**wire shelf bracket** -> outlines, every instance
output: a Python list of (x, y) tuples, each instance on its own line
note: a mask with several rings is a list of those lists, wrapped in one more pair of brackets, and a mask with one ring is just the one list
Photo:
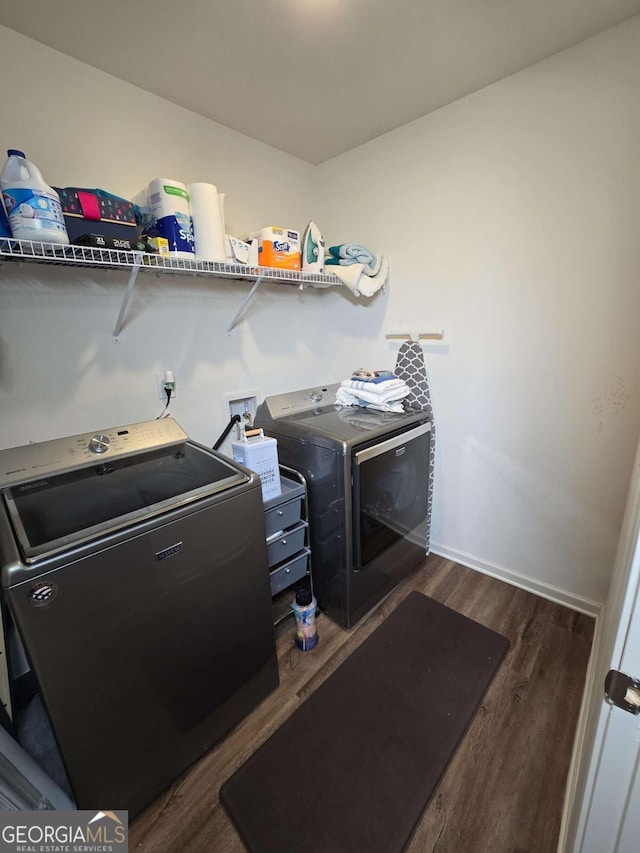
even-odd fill
[(120, 334), (124, 324), (124, 320), (129, 302), (134, 288), (138, 273), (140, 269), (142, 255), (137, 253), (137, 261), (131, 269), (127, 286), (113, 332), (114, 343), (118, 343)]
[(229, 336), (246, 308), (256, 293), (258, 288), (264, 279), (264, 276), (259, 276), (253, 285), (249, 293), (234, 316), (226, 330)]
[(254, 282), (251, 290), (227, 328), (229, 334), (236, 325), (260, 285), (264, 282), (324, 288), (342, 284), (341, 280), (333, 274), (312, 272), (303, 272), (285, 269), (254, 266), (216, 261), (199, 261), (141, 252), (70, 245), (54, 244), (0, 237), (0, 262), (12, 261), (95, 269), (101, 268), (112, 270), (124, 269), (129, 270), (129, 278), (118, 316), (113, 331), (114, 342), (119, 342), (130, 300), (140, 271), (174, 275), (187, 275), (220, 279)]

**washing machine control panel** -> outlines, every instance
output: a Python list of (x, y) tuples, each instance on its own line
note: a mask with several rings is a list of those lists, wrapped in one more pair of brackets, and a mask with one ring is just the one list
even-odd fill
[(87, 465), (95, 464), (97, 460), (113, 459), (185, 442), (189, 437), (171, 417), (157, 420), (115, 427), (101, 431), (35, 443), (24, 446), (0, 450), (0, 487), (5, 487), (81, 468)]

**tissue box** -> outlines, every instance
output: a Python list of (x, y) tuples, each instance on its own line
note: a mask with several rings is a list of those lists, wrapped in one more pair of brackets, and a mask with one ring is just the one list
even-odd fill
[(280, 495), (282, 490), (279, 468), (276, 439), (265, 437), (262, 428), (245, 433), (243, 440), (231, 441), (233, 459), (253, 471), (260, 476), (263, 500)]
[(273, 267), (295, 270), (301, 270), (301, 257), (300, 234), (297, 230), (274, 227), (266, 227), (254, 233), (250, 237), (258, 240), (258, 264), (262, 266)]
[(60, 198), (65, 224), (70, 241), (75, 242), (77, 238), (87, 234), (99, 235), (120, 240), (127, 240), (134, 244), (137, 239), (138, 232), (133, 203), (98, 189), (86, 189), (73, 187), (61, 188), (54, 187)]

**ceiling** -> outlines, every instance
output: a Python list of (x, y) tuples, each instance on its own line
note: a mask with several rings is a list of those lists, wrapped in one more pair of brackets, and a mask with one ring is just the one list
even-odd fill
[(260, 141), (316, 165), (526, 67), (640, 13), (640, 0), (181, 0), (89, 0), (22, 0), (0, 4), (0, 23), (75, 58)]

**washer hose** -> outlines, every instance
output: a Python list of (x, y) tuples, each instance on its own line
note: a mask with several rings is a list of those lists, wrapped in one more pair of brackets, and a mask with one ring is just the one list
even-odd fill
[(235, 424), (241, 422), (241, 416), (238, 414), (234, 414), (226, 427), (216, 442), (213, 446), (212, 450), (218, 450), (232, 429)]

